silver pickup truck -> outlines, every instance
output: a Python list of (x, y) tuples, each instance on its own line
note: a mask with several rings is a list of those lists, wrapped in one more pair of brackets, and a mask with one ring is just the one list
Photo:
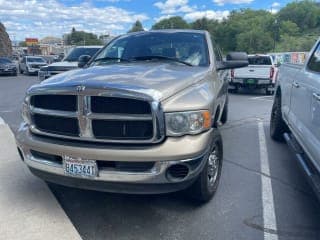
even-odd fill
[(283, 64), (280, 68), (276, 88), (273, 107), (271, 116), (270, 131), (272, 138), (279, 141), (286, 140), (295, 153), (298, 161), (303, 170), (306, 174), (318, 197), (320, 197), (320, 39), (315, 45), (309, 54), (309, 58), (304, 65)]
[(221, 173), (223, 150), (221, 137), (217, 125), (227, 122), (228, 104), (228, 88), (227, 69), (248, 66), (247, 55), (243, 53), (230, 53), (224, 62), (217, 46), (213, 44), (209, 32), (186, 30), (161, 30), (128, 34), (116, 38), (105, 47), (81, 69), (69, 71), (52, 77), (30, 88), (27, 92), (22, 111), (24, 121), (16, 136), (16, 140), (20, 156), (34, 174), (45, 180), (69, 186), (115, 192), (128, 193), (162, 193), (176, 191), (188, 188), (192, 196), (202, 201), (208, 201), (216, 191)]

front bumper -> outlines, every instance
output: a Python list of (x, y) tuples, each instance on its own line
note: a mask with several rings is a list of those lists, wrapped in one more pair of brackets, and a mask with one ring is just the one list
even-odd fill
[(17, 73), (17, 69), (15, 68), (3, 68), (5, 69), (0, 69), (0, 73), (1, 75), (12, 74)]
[[(85, 143), (54, 139), (37, 136), (29, 132), (28, 128), (24, 125), (22, 125), (16, 137), (17, 146), (21, 153), (25, 162), (34, 174), (45, 180), (54, 182), (59, 184), (81, 188), (113, 192), (130, 193), (160, 193), (176, 191), (183, 189), (192, 184), (203, 168), (208, 155), (214, 129), (196, 136), (187, 136), (176, 138), (168, 138), (161, 144), (141, 146), (114, 146), (102, 144)], [(61, 157), (68, 156), (105, 162), (112, 161), (126, 162), (130, 161), (135, 162), (154, 162), (153, 167), (147, 171), (138, 172), (134, 171), (119, 171), (101, 168), (97, 177), (90, 179), (72, 177), (65, 175), (62, 163), (52, 162), (49, 159), (37, 158), (32, 154), (32, 150), (41, 152), (47, 154), (59, 155)], [(176, 179), (168, 176), (168, 169), (172, 166), (177, 164), (186, 166), (188, 169), (188, 173), (183, 179)]]
[(40, 69), (41, 68), (35, 68), (29, 67), (28, 70), (29, 73), (38, 73)]

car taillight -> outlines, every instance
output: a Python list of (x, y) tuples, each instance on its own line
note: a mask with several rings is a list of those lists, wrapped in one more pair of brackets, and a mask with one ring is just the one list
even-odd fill
[(274, 73), (274, 67), (271, 67), (270, 70), (270, 79), (273, 79)]
[(233, 80), (234, 76), (234, 69), (231, 69), (231, 77)]

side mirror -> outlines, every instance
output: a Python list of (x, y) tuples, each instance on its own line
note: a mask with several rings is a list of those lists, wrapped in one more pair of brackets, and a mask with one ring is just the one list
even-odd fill
[(78, 67), (81, 68), (82, 68), (90, 61), (91, 57), (90, 55), (81, 55), (78, 60)]
[(244, 67), (248, 66), (248, 57), (247, 53), (243, 52), (229, 52), (226, 57), (226, 61), (220, 62), (217, 67), (217, 70), (222, 70), (238, 68)]

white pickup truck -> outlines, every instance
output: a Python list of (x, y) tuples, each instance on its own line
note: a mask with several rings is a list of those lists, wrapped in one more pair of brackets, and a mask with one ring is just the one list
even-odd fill
[(270, 128), (271, 137), (275, 140), (280, 141), (285, 140), (295, 153), (299, 164), (315, 191), (316, 195), (320, 198), (320, 38), (309, 54), (309, 58), (304, 65), (284, 64), (280, 67), (277, 82), (275, 89), (275, 94), (271, 117)]
[(229, 90), (234, 92), (238, 92), (239, 88), (260, 89), (265, 89), (267, 96), (274, 92), (275, 79), (277, 71), (276, 67), (271, 56), (267, 55), (255, 54), (257, 55), (249, 55), (248, 57), (249, 63), (248, 67), (241, 68), (237, 69), (233, 69), (230, 71), (230, 75)]

